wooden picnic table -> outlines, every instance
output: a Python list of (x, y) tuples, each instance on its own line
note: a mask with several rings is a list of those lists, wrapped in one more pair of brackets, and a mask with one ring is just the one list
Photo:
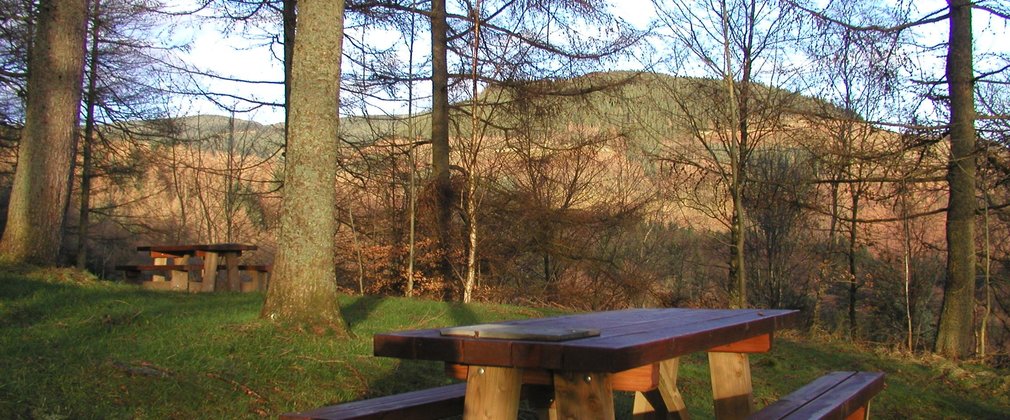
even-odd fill
[(238, 260), (243, 251), (257, 250), (257, 246), (253, 245), (234, 243), (215, 243), (209, 244), (155, 245), (138, 246), (137, 251), (148, 252), (153, 259), (155, 265), (168, 265), (169, 260), (178, 265), (187, 264), (189, 258), (198, 257), (202, 259), (202, 289), (207, 292), (214, 291), (219, 263), (223, 259), (226, 275), (225, 287), (229, 290), (240, 291), (241, 287)]
[(687, 416), (686, 406), (677, 387), (679, 357), (701, 351), (708, 352), (716, 417), (722, 419), (743, 418), (753, 411), (751, 378), (748, 354), (770, 351), (775, 330), (791, 326), (799, 319), (799, 312), (794, 310), (730, 309), (636, 309), (504, 322), (460, 328), (415, 330), (374, 335), (374, 352), (376, 356), (443, 361), (448, 373), (467, 381), (463, 418), (516, 418), (522, 386), (527, 384), (526, 397), (540, 409), (543, 417), (560, 418), (614, 418), (613, 394), (615, 390), (636, 392), (634, 411), (636, 418), (650, 418), (655, 415)]

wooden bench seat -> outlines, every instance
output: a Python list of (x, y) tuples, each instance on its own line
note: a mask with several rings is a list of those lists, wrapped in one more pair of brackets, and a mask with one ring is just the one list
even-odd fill
[(198, 271), (202, 270), (202, 266), (197, 264), (179, 264), (157, 265), (152, 264), (150, 265), (117, 265), (116, 270), (134, 273), (139, 273), (145, 271)]
[(832, 372), (815, 380), (748, 417), (750, 419), (868, 419), (869, 400), (884, 388), (884, 374), (880, 372)]
[[(198, 264), (141, 264), (139, 265), (116, 265), (116, 270), (122, 271), (128, 276), (135, 276), (143, 272), (170, 273), (171, 281), (156, 273), (152, 281), (141, 281), (140, 285), (145, 288), (157, 290), (196, 291), (202, 290), (200, 279), (190, 279), (188, 272), (202, 273), (204, 265)], [(248, 273), (249, 281), (243, 281), (240, 286), (242, 292), (265, 291), (269, 280), (270, 265), (239, 264), (236, 269)], [(227, 270), (227, 265), (219, 264), (217, 270)]]
[(463, 413), (466, 382), (451, 385), (358, 401), (319, 408), (309, 411), (282, 414), (279, 418), (287, 420), (332, 419), (436, 419), (459, 415)]
[[(116, 270), (131, 272), (154, 271), (201, 271), (204, 267), (199, 264), (173, 264), (159, 265), (152, 264), (148, 265), (116, 265)], [(238, 270), (243, 271), (270, 272), (270, 265), (251, 265), (241, 264), (237, 266)], [(224, 270), (228, 267), (222, 264), (217, 266), (219, 270)]]

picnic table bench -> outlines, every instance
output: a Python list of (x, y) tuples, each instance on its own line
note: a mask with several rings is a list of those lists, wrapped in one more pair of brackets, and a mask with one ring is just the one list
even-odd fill
[[(405, 331), (374, 335), (373, 342), (375, 356), (441, 361), (448, 375), (466, 381), (450, 392), (441, 387), (426, 394), (407, 393), (284, 415), (284, 419), (397, 418), (419, 407), (427, 414), (416, 418), (441, 418), (428, 406), (452, 407), (466, 418), (515, 418), (523, 392), (542, 418), (614, 418), (613, 391), (635, 391), (634, 418), (688, 418), (687, 406), (676, 385), (681, 356), (702, 351), (708, 354), (716, 418), (742, 420), (753, 413), (760, 418), (774, 418), (776, 412), (805, 413), (801, 407), (820, 407), (831, 401), (841, 408), (824, 412), (847, 416), (865, 409), (870, 398), (880, 390), (882, 379), (865, 382), (866, 375), (856, 374), (833, 386), (825, 385), (831, 380), (819, 380), (782, 400), (793, 402), (787, 409), (782, 405), (755, 414), (748, 354), (770, 351), (775, 331), (793, 325), (798, 319), (799, 311), (746, 309), (742, 310), (674, 309), (636, 309), (504, 322), (465, 327)], [(464, 385), (463, 406), (454, 405)], [(360, 408), (371, 408), (377, 411), (359, 417)]]
[[(241, 291), (264, 290), (267, 284), (270, 267), (266, 265), (239, 264), (238, 259), (244, 251), (257, 250), (255, 245), (228, 243), (213, 244), (171, 245), (149, 245), (136, 247), (138, 251), (148, 252), (154, 264), (120, 265), (115, 268), (128, 275), (146, 272), (153, 272), (152, 279), (141, 283), (144, 287), (156, 289), (172, 290), (205, 291), (224, 290)], [(250, 282), (242, 282), (239, 272), (245, 272), (250, 278)], [(223, 279), (219, 279), (216, 273), (220, 270), (226, 271)], [(190, 273), (200, 273), (199, 280), (191, 279)], [(198, 264), (191, 263), (191, 258), (198, 258)], [(165, 273), (172, 279), (167, 282)]]

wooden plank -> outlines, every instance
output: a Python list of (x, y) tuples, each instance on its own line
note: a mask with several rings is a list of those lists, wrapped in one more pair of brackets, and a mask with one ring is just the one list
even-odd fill
[(241, 282), (241, 292), (245, 293), (258, 291), (260, 290), (259, 281), (259, 273), (253, 271), (250, 281), (245, 281)]
[[(189, 270), (183, 270), (173, 269), (171, 272), (171, 280), (172, 290), (179, 291), (185, 291), (188, 289), (189, 275)], [(188, 257), (179, 257), (173, 259), (173, 265), (186, 265), (188, 261)]]
[(464, 398), (466, 383), (460, 383), (451, 385), (394, 395), (330, 406), (299, 412), (282, 414), (279, 419), (292, 420), (321, 419), (384, 419), (389, 418), (412, 419), (437, 419), (457, 415), (463, 412)]
[(543, 341), (564, 341), (599, 336), (601, 332), (597, 329), (583, 328), (562, 328), (550, 326), (481, 324), (469, 326), (444, 328), (440, 330), (440, 335), (473, 338)]
[[(635, 321), (627, 324), (622, 316), (601, 321), (592, 316), (587, 316), (586, 325), (598, 325), (601, 331), (600, 337), (582, 339), (556, 345), (534, 342), (517, 341), (511, 345), (513, 357), (509, 364), (526, 368), (541, 367), (558, 370), (601, 370), (615, 372), (668, 359), (680, 355), (670, 352), (674, 338), (693, 328), (711, 328), (712, 323), (723, 323), (725, 319), (754, 316), (757, 311), (742, 313), (736, 311), (712, 310), (671, 309), (650, 311), (647, 317), (636, 317)], [(693, 351), (699, 351), (706, 347), (697, 346)], [(617, 311), (622, 315), (627, 311)]]
[[(164, 257), (154, 258), (154, 266), (165, 266), (168, 262), (168, 258)], [(162, 282), (166, 281), (166, 276), (158, 274), (154, 274), (152, 277), (152, 281), (158, 282)]]
[[(658, 364), (652, 364), (611, 374), (612, 388), (617, 391), (644, 391), (654, 389), (660, 384), (660, 369)], [(553, 385), (554, 375), (551, 371), (534, 369), (523, 369), (522, 381), (523, 385)], [(470, 369), (468, 365), (446, 363), (445, 368), (446, 375), (455, 379), (466, 380)]]
[(557, 416), (562, 419), (596, 419), (611, 420), (615, 418), (612, 383), (610, 374), (598, 372), (560, 372), (555, 374), (554, 382)]
[(767, 419), (779, 419), (785, 417), (819, 396), (830, 390), (854, 375), (856, 372), (832, 372), (814, 380), (795, 391), (783, 397), (754, 414), (756, 418)]
[(240, 254), (236, 252), (222, 252), (225, 260), (226, 271), (225, 275), (227, 280), (227, 290), (237, 292), (241, 291), (241, 287), (238, 266), (238, 259)]
[(521, 340), (484, 340), (441, 336), (437, 329), (378, 334), (374, 336), (375, 356), (401, 357), (409, 353), (412, 358), (467, 364), (481, 364), (541, 369), (586, 371), (593, 370), (616, 372), (723, 345), (770, 333), (780, 325), (787, 323), (783, 318), (797, 319), (798, 311), (778, 310), (727, 310), (656, 309), (652, 310), (617, 311), (552, 318), (506, 322), (502, 325), (549, 325), (567, 328), (599, 328), (601, 333), (599, 337), (560, 342), (544, 342)]
[(791, 413), (783, 418), (794, 420), (815, 418), (824, 419), (842, 419), (855, 412), (861, 407), (867, 406), (871, 398), (880, 392), (884, 386), (884, 374), (880, 372), (857, 372), (837, 385)]
[(866, 404), (868, 405), (860, 407), (847, 416), (846, 415), (845, 420), (867, 420), (869, 417), (869, 403)]
[(776, 320), (771, 317), (755, 317), (744, 311), (738, 315), (734, 315), (685, 324), (673, 324), (646, 332), (595, 339), (580, 340), (565, 347), (563, 356), (564, 364), (563, 369), (579, 370), (604, 364), (603, 370), (622, 370), (632, 366), (655, 362), (743, 340), (754, 336), (770, 333), (775, 329)]
[(157, 265), (150, 264), (146, 265), (117, 265), (116, 270), (133, 271), (137, 272), (144, 271), (171, 271), (175, 270), (186, 271), (197, 271), (202, 269), (202, 265), (196, 264), (175, 264)]
[(633, 410), (633, 418), (638, 419), (689, 419), (690, 416), (685, 403), (677, 385), (677, 380), (679, 369), (679, 357), (658, 363), (660, 379), (657, 389), (644, 392), (636, 392)]
[(770, 351), (771, 347), (773, 333), (769, 333), (749, 338), (726, 345), (713, 347), (707, 351), (711, 352), (750, 353), (764, 353)]
[(218, 256), (217, 252), (205, 252), (202, 258), (203, 258), (204, 267), (202, 275), (202, 284), (204, 292), (212, 292), (215, 290), (215, 286), (217, 274)]
[(149, 290), (161, 290), (165, 291), (172, 290), (170, 282), (160, 281), (144, 281), (140, 283), (142, 288)]
[(259, 249), (254, 245), (235, 243), (217, 243), (213, 244), (185, 244), (163, 245), (146, 245), (137, 247), (137, 251), (152, 252), (158, 252), (170, 254), (176, 254), (183, 253), (190, 255), (197, 251), (225, 252), (238, 251), (250, 251)]
[(177, 258), (182, 257), (186, 255), (185, 253), (170, 253), (154, 251), (150, 251), (149, 256), (154, 259), (165, 258)]
[(464, 411), (464, 419), (468, 420), (485, 419), (512, 419), (517, 417), (521, 390), (521, 370), (516, 369), (486, 366), (475, 366), (468, 374)]
[(734, 353), (715, 352), (708, 353), (716, 419), (745, 419), (753, 411), (752, 388), (749, 360), (747, 354)]

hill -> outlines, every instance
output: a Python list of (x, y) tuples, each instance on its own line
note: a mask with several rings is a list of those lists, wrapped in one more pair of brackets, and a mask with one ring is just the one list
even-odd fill
[[(716, 113), (725, 111), (723, 93), (724, 87), (720, 80), (671, 76), (660, 73), (613, 71), (593, 73), (572, 79), (524, 81), (490, 88), (481, 92), (477, 100), (480, 115), (489, 126), (488, 135), (501, 135), (533, 124), (545, 131), (559, 132), (573, 129), (620, 133), (645, 145), (654, 144), (659, 138), (676, 135), (680, 130), (677, 120), (688, 116), (709, 119)], [(411, 137), (410, 130), (423, 139), (430, 131), (430, 115), (424, 110), (413, 116), (389, 115), (348, 116), (341, 120), (341, 136), (351, 143), (368, 144), (388, 136)], [(754, 95), (756, 102), (775, 100), (788, 113), (837, 112), (830, 104), (784, 90), (757, 86)], [(189, 138), (203, 138), (223, 135), (229, 131), (229, 117), (214, 115), (198, 115), (173, 120), (180, 135)], [(283, 122), (267, 126), (252, 121), (236, 119), (235, 125), (240, 133), (277, 143), (282, 142)], [(468, 135), (471, 101), (454, 103), (453, 112), (455, 135)]]
[[(0, 418), (261, 418), (336, 402), (389, 394), (448, 383), (439, 363), (399, 361), (371, 356), (371, 334), (384, 331), (468, 324), (555, 314), (555, 310), (486, 304), (465, 305), (416, 299), (342, 296), (341, 307), (355, 338), (345, 340), (277, 330), (258, 318), (261, 294), (219, 294), (193, 295), (139, 290), (132, 286), (110, 283), (75, 271), (2, 266), (0, 270), (0, 376)], [(1010, 373), (969, 364), (957, 365), (936, 359), (895, 355), (880, 349), (854, 347), (849, 343), (812, 340), (798, 334), (778, 338), (772, 352), (751, 357), (756, 403), (760, 407), (830, 370), (880, 370), (887, 373), (887, 388), (871, 405), (874, 418), (1004, 418), (1010, 410)], [(698, 353), (681, 362), (680, 386), (694, 418), (712, 418), (707, 359)], [(630, 413), (630, 397), (620, 396), (618, 413)]]

